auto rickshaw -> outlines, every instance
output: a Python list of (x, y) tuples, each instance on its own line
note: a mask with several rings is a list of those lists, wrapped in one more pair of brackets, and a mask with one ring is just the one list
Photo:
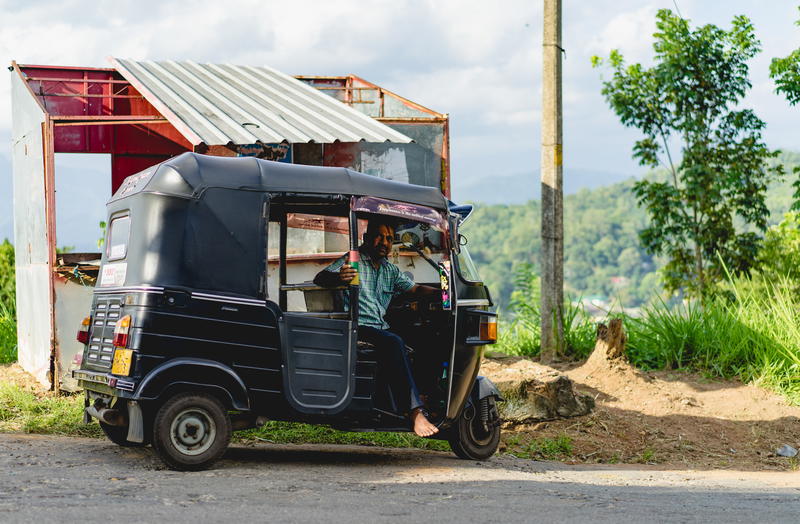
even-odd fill
[(377, 349), (357, 340), (358, 310), (358, 284), (330, 290), (313, 284), (314, 274), (345, 253), (356, 249), (368, 219), (376, 217), (395, 221), (395, 244), (388, 258), (417, 282), (438, 288), (434, 299), (400, 295), (394, 298), (386, 317), (393, 331), (404, 337), (431, 418), (458, 457), (482, 461), (497, 450), (500, 434), (497, 402), (503, 399), (493, 383), (477, 374), (485, 346), (496, 342), (496, 319), (487, 287), (481, 282), (459, 229), (472, 207), (452, 205), (437, 189), (391, 181), (346, 169), (286, 164), (251, 158), (227, 158), (185, 153), (127, 178), (108, 202), (108, 224), (99, 277), (94, 290), (91, 308), (77, 335), (86, 346), (74, 375), (85, 392), (85, 423), (95, 417), (110, 441), (123, 446), (151, 445), (169, 467), (181, 470), (203, 470), (224, 454), (233, 431), (255, 427), (268, 420), (299, 421), (349, 431), (411, 431), (385, 377), (396, 370), (380, 368)]

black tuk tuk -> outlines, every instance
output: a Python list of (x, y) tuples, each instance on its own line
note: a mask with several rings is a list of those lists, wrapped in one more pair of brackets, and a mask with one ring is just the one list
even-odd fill
[(95, 417), (110, 440), (122, 446), (152, 445), (164, 462), (173, 469), (194, 470), (206, 468), (224, 453), (233, 430), (255, 427), (267, 420), (302, 421), (349, 431), (410, 431), (410, 427), (384, 377), (397, 370), (381, 369), (376, 348), (357, 340), (358, 312), (358, 284), (330, 290), (313, 284), (313, 275), (344, 253), (355, 250), (368, 220), (377, 216), (395, 221), (395, 244), (388, 258), (416, 282), (440, 289), (432, 298), (400, 295), (394, 298), (385, 319), (407, 344), (416, 379), (438, 433), (434, 438), (447, 439), (458, 457), (480, 460), (493, 455), (499, 442), (498, 389), (478, 373), (483, 347), (496, 341), (496, 320), (487, 288), (482, 283), (457, 230), (472, 208), (451, 204), (437, 189), (390, 181), (346, 169), (286, 164), (251, 158), (227, 158), (185, 153), (127, 178), (108, 202), (108, 225), (100, 271), (90, 311), (77, 334), (85, 346), (79, 368), (72, 373), (86, 393), (85, 423)]

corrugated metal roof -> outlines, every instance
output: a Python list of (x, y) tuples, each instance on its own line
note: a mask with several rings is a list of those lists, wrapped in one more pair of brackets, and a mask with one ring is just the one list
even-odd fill
[(412, 139), (359, 112), (295, 78), (265, 66), (240, 66), (228, 64), (201, 64), (193, 62), (156, 61), (138, 61), (114, 58), (113, 62), (120, 74), (127, 80), (179, 130), (194, 144), (204, 143), (210, 145), (298, 142), (331, 143), (335, 141), (348, 142), (384, 142), (409, 143)]

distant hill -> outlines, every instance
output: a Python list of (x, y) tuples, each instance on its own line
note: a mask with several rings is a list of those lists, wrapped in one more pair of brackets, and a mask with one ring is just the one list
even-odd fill
[[(541, 187), (539, 171), (510, 175), (488, 175), (480, 180), (460, 183), (457, 176), (453, 176), (453, 197), (456, 202), (479, 202), (487, 204), (521, 204), (533, 199), (540, 199)], [(563, 176), (564, 194), (568, 195), (576, 193), (582, 189), (592, 189), (613, 184), (631, 178), (632, 174), (566, 168)]]
[[(581, 189), (575, 193), (564, 195), (565, 272), (565, 291), (575, 298), (594, 297), (607, 300), (617, 298), (626, 306), (635, 307), (650, 299), (661, 290), (657, 272), (664, 262), (645, 253), (639, 244), (638, 233), (646, 224), (647, 216), (637, 205), (631, 191), (635, 179), (631, 179), (594, 189)], [(514, 269), (522, 263), (529, 262), (538, 268), (540, 247), (540, 201), (531, 200), (526, 203), (496, 204), (479, 204), (463, 231), (468, 239), (468, 247), (495, 299), (502, 306), (507, 305), (513, 286)], [(768, 190), (767, 199), (772, 224), (778, 223), (791, 204), (793, 191), (791, 184), (798, 177), (790, 173), (784, 181), (773, 184)], [(788, 169), (800, 163), (800, 153), (784, 153), (779, 159)]]

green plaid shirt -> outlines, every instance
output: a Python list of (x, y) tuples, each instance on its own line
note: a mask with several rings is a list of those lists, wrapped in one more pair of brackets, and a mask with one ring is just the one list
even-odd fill
[[(415, 285), (412, 279), (400, 271), (398, 267), (384, 258), (380, 262), (379, 267), (375, 269), (368, 254), (360, 250), (360, 260), (358, 271), (360, 281), (359, 298), (359, 325), (373, 327), (379, 329), (385, 329), (389, 327), (384, 318), (391, 299), (396, 295), (409, 290)], [(338, 272), (349, 256), (346, 254), (327, 267), (325, 271)], [(345, 307), (349, 308), (349, 294), (345, 292)]]

